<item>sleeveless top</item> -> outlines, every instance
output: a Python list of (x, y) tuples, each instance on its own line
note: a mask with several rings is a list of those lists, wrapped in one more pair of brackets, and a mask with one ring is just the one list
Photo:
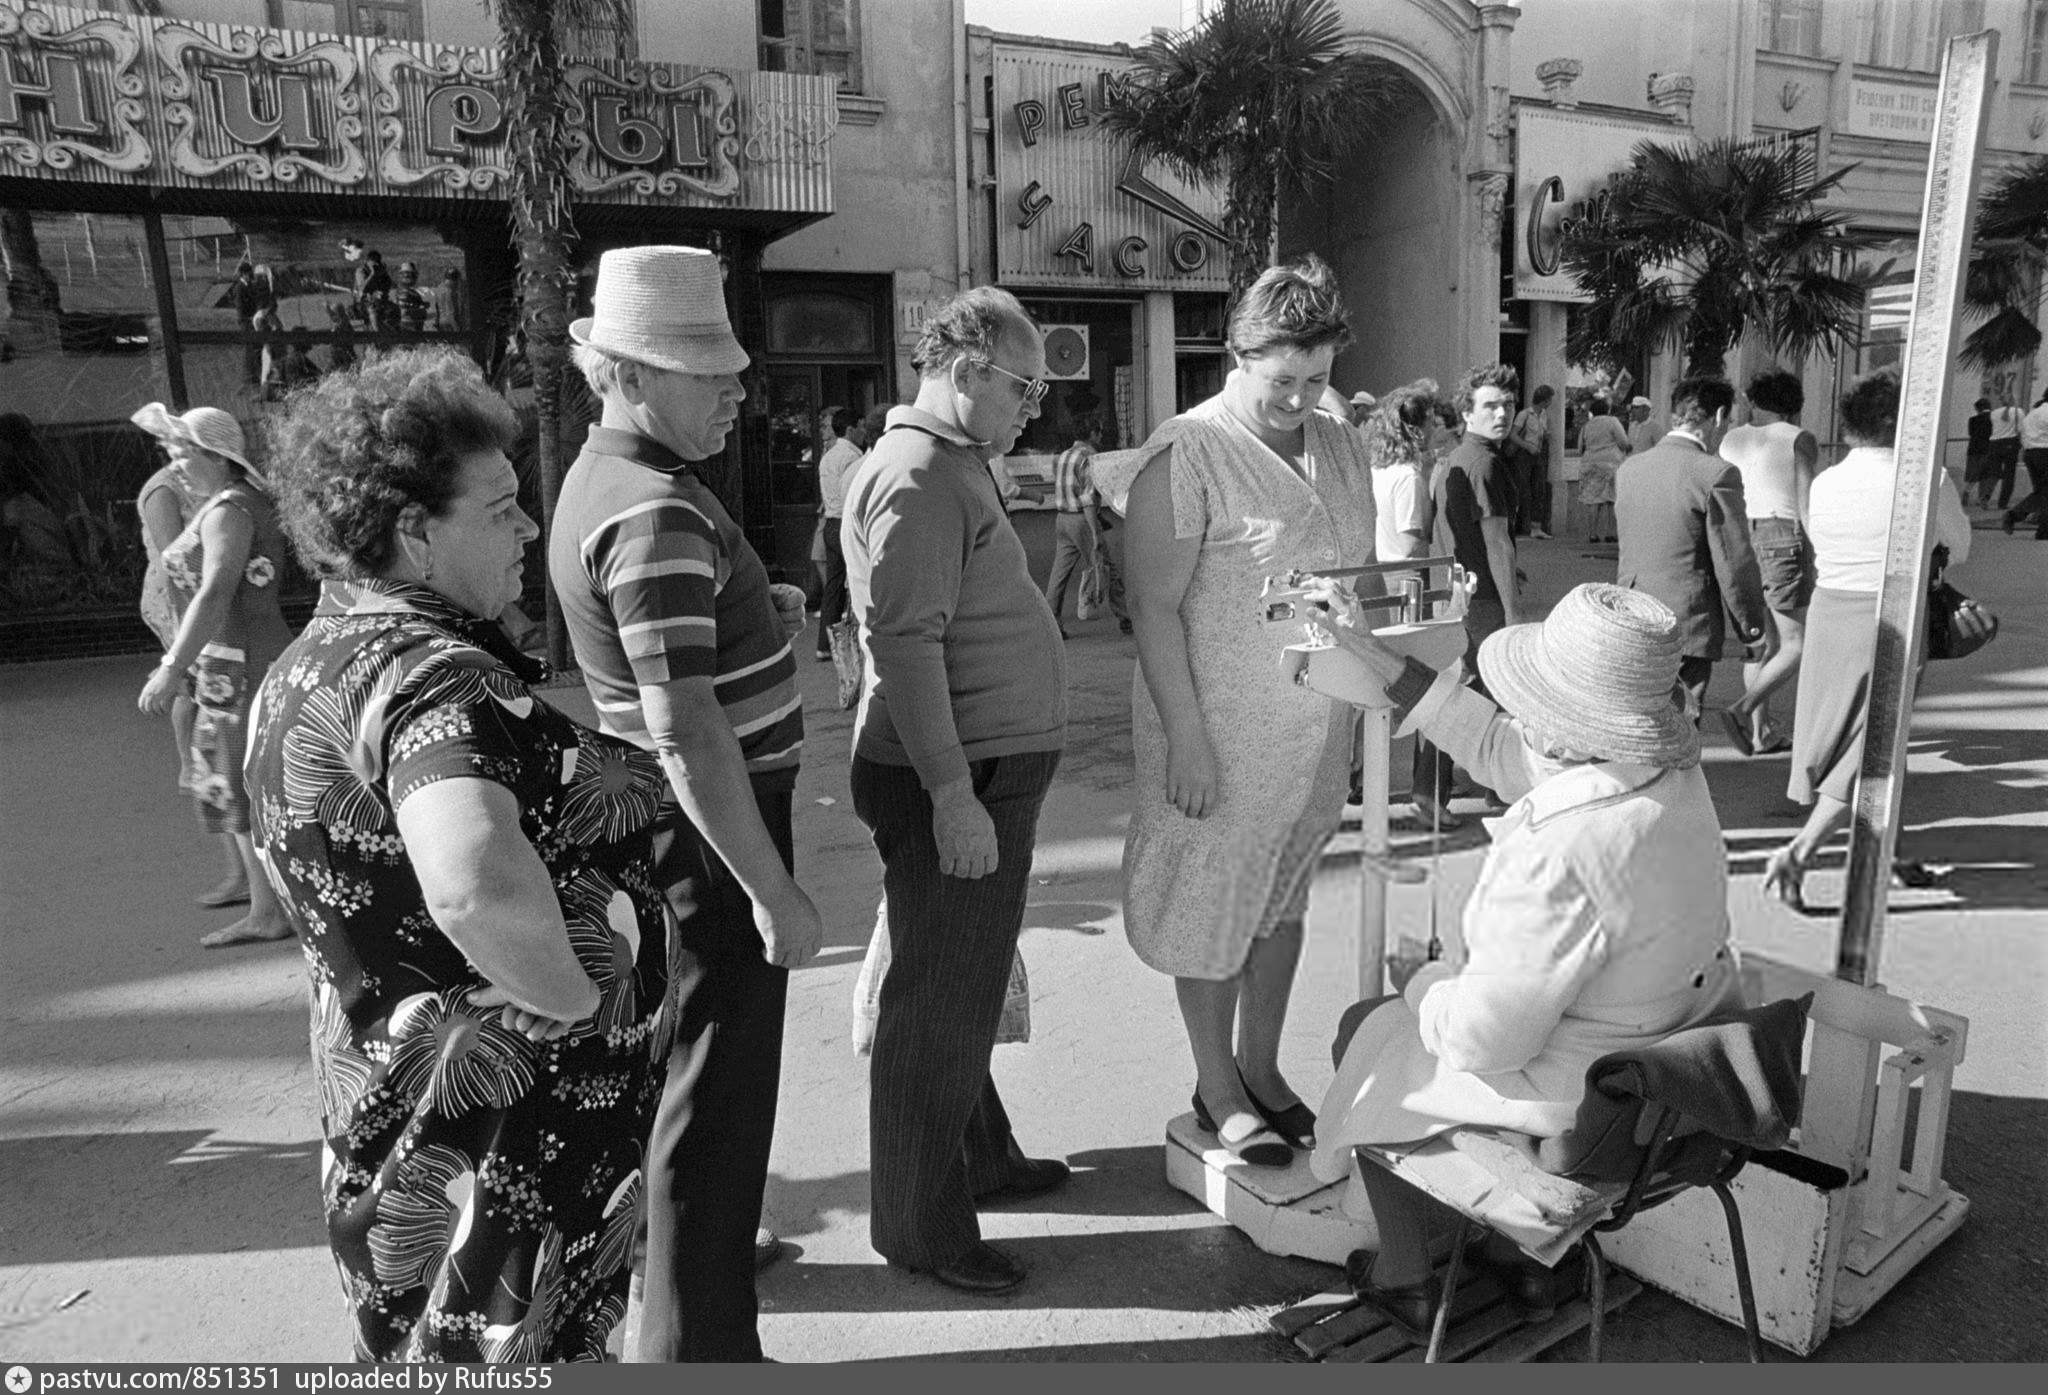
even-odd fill
[(1759, 426), (1740, 426), (1728, 430), (1718, 450), (1721, 458), (1736, 466), (1742, 478), (1749, 519), (1776, 518), (1799, 521), (1803, 514), (1793, 445), (1803, 429), (1792, 422), (1777, 422)]

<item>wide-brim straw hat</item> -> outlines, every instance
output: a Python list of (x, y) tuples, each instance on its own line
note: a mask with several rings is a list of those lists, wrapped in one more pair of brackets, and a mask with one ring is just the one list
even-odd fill
[(245, 437), (239, 422), (229, 413), (217, 407), (196, 407), (180, 415), (171, 413), (161, 402), (151, 402), (131, 415), (131, 421), (160, 440), (181, 440), (234, 462), (254, 485), (268, 492), (269, 483), (264, 474), (248, 460)]
[(1673, 700), (1682, 656), (1676, 616), (1650, 595), (1610, 584), (1589, 583), (1575, 587), (1542, 622), (1511, 626), (1486, 638), (1478, 654), (1479, 671), (1495, 701), (1536, 735), (1559, 746), (1595, 758), (1673, 768), (1689, 767), (1699, 760), (1699, 739), (1694, 723)]
[(720, 259), (709, 250), (678, 246), (644, 246), (606, 251), (600, 259), (592, 315), (570, 324), (571, 339), (613, 355), (670, 371), (706, 375), (738, 373), (751, 362), (731, 330), (724, 297)]

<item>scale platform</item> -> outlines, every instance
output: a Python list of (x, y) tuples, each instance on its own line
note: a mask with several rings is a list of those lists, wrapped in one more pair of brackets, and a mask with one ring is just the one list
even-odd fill
[(1309, 1172), (1307, 1154), (1297, 1152), (1293, 1164), (1285, 1169), (1249, 1166), (1235, 1158), (1207, 1132), (1199, 1128), (1191, 1111), (1169, 1121), (1165, 1153), (1167, 1180), (1233, 1226), (1266, 1253), (1314, 1260), (1340, 1266), (1353, 1250), (1378, 1247), (1378, 1235), (1372, 1220), (1345, 1216), (1340, 1204), (1345, 1184), (1326, 1184)]

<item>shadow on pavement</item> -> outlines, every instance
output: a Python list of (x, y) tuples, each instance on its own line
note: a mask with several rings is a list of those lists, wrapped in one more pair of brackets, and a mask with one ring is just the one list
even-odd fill
[(320, 1140), (279, 1144), (220, 1139), (209, 1130), (197, 1130), (38, 1136), (0, 1140), (0, 1171), (11, 1199), (0, 1222), (0, 1254), (10, 1266), (185, 1254), (210, 1254), (326, 1246), (321, 1214)]

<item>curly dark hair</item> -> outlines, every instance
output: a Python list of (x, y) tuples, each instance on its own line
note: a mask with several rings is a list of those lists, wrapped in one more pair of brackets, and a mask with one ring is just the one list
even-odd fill
[(1397, 464), (1418, 462), (1429, 437), (1430, 424), (1435, 410), (1438, 385), (1431, 379), (1422, 379), (1392, 390), (1382, 397), (1372, 415), (1370, 463), (1375, 468), (1383, 468)]
[(1673, 388), (1670, 399), (1671, 416), (1674, 424), (1696, 424), (1709, 421), (1718, 414), (1732, 409), (1735, 395), (1733, 384), (1719, 375), (1695, 375), (1680, 379)]
[(316, 576), (361, 578), (380, 575), (391, 564), (399, 515), (412, 504), (440, 517), (456, 490), (460, 458), (480, 450), (508, 450), (519, 432), (513, 410), (489, 388), (476, 364), (454, 349), (434, 347), (391, 351), (345, 371), (330, 373), (290, 397), (265, 426), (278, 516), (304, 566)]
[(1802, 410), (1804, 397), (1802, 384), (1797, 376), (1781, 368), (1769, 368), (1756, 373), (1748, 383), (1746, 395), (1754, 406), (1784, 417), (1796, 416)]
[(1841, 427), (1858, 444), (1888, 446), (1895, 442), (1900, 394), (1900, 379), (1896, 368), (1887, 365), (1853, 379), (1839, 400)]
[(1247, 289), (1231, 312), (1225, 344), (1240, 356), (1255, 357), (1278, 350), (1308, 352), (1330, 346), (1340, 353), (1354, 342), (1334, 271), (1320, 258), (1311, 253), (1297, 261), (1270, 267)]
[(1471, 367), (1459, 382), (1454, 398), (1455, 409), (1461, 417), (1470, 412), (1478, 389), (1482, 387), (1494, 387), (1505, 391), (1511, 400), (1519, 395), (1519, 375), (1513, 367), (1502, 363)]

